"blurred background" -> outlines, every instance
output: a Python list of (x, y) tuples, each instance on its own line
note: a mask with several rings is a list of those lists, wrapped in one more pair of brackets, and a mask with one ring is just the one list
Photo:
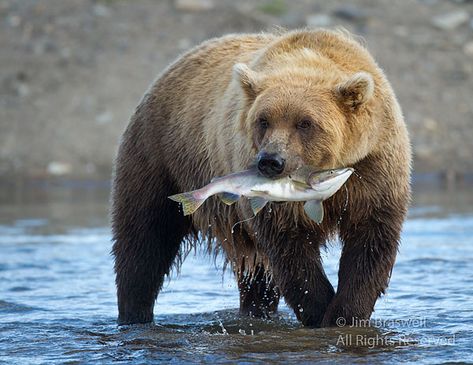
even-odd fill
[(257, 32), (279, 26), (290, 28), (301, 27), (344, 27), (364, 38), (368, 47), (386, 73), (397, 94), (404, 112), (413, 143), (415, 168), (416, 173), (444, 174), (450, 178), (473, 172), (473, 1), (423, 0), (383, 1), (373, 0), (342, 1), (280, 0), (138, 0), (1, 0), (0, 5), (0, 175), (3, 180), (14, 177), (41, 178), (53, 176), (87, 179), (101, 179), (109, 177), (119, 138), (134, 108), (147, 88), (168, 63), (193, 46), (206, 39), (232, 32)]
[[(446, 363), (454, 360), (473, 363), (473, 271), (473, 57), (473, 0), (331, 0), (0, 0), (0, 363), (112, 363), (141, 364), (161, 362), (188, 363), (268, 363), (311, 362), (322, 360), (329, 364), (364, 363)], [(155, 309), (156, 326), (116, 329), (117, 314), (108, 212), (112, 164), (121, 134), (147, 87), (172, 60), (201, 41), (232, 32), (258, 32), (278, 27), (344, 27), (362, 37), (390, 80), (403, 108), (414, 151), (414, 194), (388, 293), (377, 302), (374, 318), (383, 320), (382, 325), (350, 333), (376, 340), (375, 345), (339, 342), (344, 329), (304, 329), (282, 302), (279, 315), (270, 322), (238, 317), (238, 292), (231, 273), (222, 276), (222, 256), (215, 262), (199, 250), (190, 254), (180, 273), (165, 284)], [(328, 278), (336, 286), (340, 249), (336, 243), (322, 253)]]

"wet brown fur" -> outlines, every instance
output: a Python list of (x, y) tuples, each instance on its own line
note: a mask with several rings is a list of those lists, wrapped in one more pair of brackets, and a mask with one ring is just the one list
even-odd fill
[[(338, 317), (369, 319), (377, 298), (386, 290), (395, 259), (409, 198), (410, 147), (401, 111), (389, 83), (366, 49), (344, 32), (301, 30), (281, 34), (233, 35), (207, 41), (182, 56), (163, 73), (144, 96), (123, 136), (116, 162), (112, 200), (112, 218), (115, 264), (120, 323), (152, 322), (154, 303), (166, 275), (182, 254), (183, 241), (194, 244), (200, 235), (208, 243), (210, 252), (223, 250), (239, 282), (241, 313), (264, 317), (275, 311), (281, 294), (306, 326), (331, 326)], [(324, 203), (326, 217), (320, 226), (307, 218), (300, 203), (269, 204), (253, 219), (238, 224), (252, 215), (244, 199), (229, 207), (212, 197), (190, 217), (183, 217), (176, 202), (167, 199), (169, 195), (200, 188), (213, 178), (247, 168), (261, 149), (272, 150), (284, 154), (287, 174), (303, 163), (322, 169), (352, 165), (356, 171), (343, 188)], [(326, 277), (320, 260), (320, 247), (338, 234), (343, 244), (337, 294)], [(270, 126), (262, 132), (256, 122), (263, 112)], [(312, 127), (301, 132), (296, 126), (303, 119), (309, 119)]]

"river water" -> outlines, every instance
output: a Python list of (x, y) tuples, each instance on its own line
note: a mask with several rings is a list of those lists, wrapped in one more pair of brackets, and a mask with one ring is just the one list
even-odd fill
[[(414, 200), (403, 234), (402, 243), (387, 295), (378, 301), (372, 321), (363, 328), (340, 327), (327, 329), (302, 328), (288, 308), (282, 303), (278, 316), (270, 320), (257, 320), (238, 317), (238, 291), (230, 273), (222, 273), (223, 261), (218, 258), (216, 262), (199, 251), (190, 254), (179, 273), (167, 281), (155, 307), (155, 324), (118, 328), (115, 322), (117, 314), (107, 213), (108, 205), (108, 188), (95, 184), (64, 183), (59, 186), (39, 184), (21, 188), (2, 188), (0, 192), (0, 364), (84, 363), (123, 363), (127, 364), (168, 363), (311, 363), (315, 361), (331, 364), (362, 363), (473, 363), (473, 189), (466, 187), (452, 192), (424, 185), (415, 189)], [(340, 253), (339, 245), (332, 245), (324, 255), (325, 267), (331, 281), (336, 284), (337, 264)]]

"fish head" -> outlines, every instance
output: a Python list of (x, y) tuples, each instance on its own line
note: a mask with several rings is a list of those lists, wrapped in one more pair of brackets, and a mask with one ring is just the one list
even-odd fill
[(348, 167), (345, 168), (333, 169), (316, 172), (312, 173), (308, 178), (308, 182), (312, 189), (327, 195), (325, 199), (332, 195), (341, 188), (341, 187), (348, 179), (351, 175), (355, 169)]

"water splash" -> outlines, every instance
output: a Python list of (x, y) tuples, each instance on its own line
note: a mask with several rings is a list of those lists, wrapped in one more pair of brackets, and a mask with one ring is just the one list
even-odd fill
[(348, 207), (349, 197), (348, 189), (346, 185), (344, 185), (346, 196), (344, 206), (337, 221), (337, 225), (340, 225), (341, 222), (344, 214), (347, 210)]
[(219, 318), (219, 325), (222, 330), (222, 334), (224, 335), (228, 335), (228, 332), (224, 326), (222, 321)]
[(354, 169), (353, 174), (359, 178), (359, 179), (363, 179), (363, 177), (355, 170)]
[[(58, 202), (44, 203), (42, 194), (34, 204), (19, 205), (13, 210), (9, 204), (0, 204), (0, 274), (10, 280), (0, 280), (0, 320), (1, 324), (0, 357), (5, 363), (21, 363), (31, 358), (37, 362), (86, 363), (93, 361), (101, 363), (153, 364), (168, 361), (179, 363), (209, 362), (214, 363), (309, 363), (320, 361), (336, 364), (359, 362), (361, 358), (371, 363), (388, 362), (394, 358), (418, 364), (443, 363), (456, 359), (471, 363), (472, 316), (471, 261), (473, 254), (473, 221), (471, 189), (461, 195), (454, 191), (446, 204), (440, 191), (419, 192), (431, 199), (417, 206), (405, 225), (400, 251), (387, 295), (378, 300), (374, 316), (376, 327), (360, 329), (341, 328), (318, 330), (303, 328), (282, 299), (277, 312), (268, 320), (252, 319), (238, 314), (239, 292), (235, 281), (230, 274), (223, 285), (218, 271), (204, 249), (197, 256), (188, 255), (179, 275), (171, 273), (173, 279), (160, 293), (155, 310), (156, 325), (140, 325), (117, 328), (115, 292), (107, 214), (108, 194), (99, 200), (94, 194), (74, 204), (59, 205), (63, 214), (57, 215)], [(324, 259), (324, 267), (330, 282), (337, 280), (339, 249), (337, 244)], [(302, 290), (297, 292), (306, 300), (315, 295), (312, 289), (304, 296), (307, 280), (302, 276)], [(47, 219), (47, 224), (34, 226), (16, 219)], [(305, 303), (302, 315), (310, 314), (310, 307)], [(357, 343), (357, 335), (363, 336), (363, 343)], [(347, 346), (340, 343), (341, 333)], [(240, 334), (238, 329), (244, 329), (246, 336)], [(455, 206), (450, 200), (456, 195)], [(340, 210), (344, 202), (340, 197)]]
[(234, 232), (234, 228), (239, 224), (244, 223), (253, 219), (257, 216), (255, 215), (251, 217), (237, 222), (232, 226), (231, 231), (232, 235)]

